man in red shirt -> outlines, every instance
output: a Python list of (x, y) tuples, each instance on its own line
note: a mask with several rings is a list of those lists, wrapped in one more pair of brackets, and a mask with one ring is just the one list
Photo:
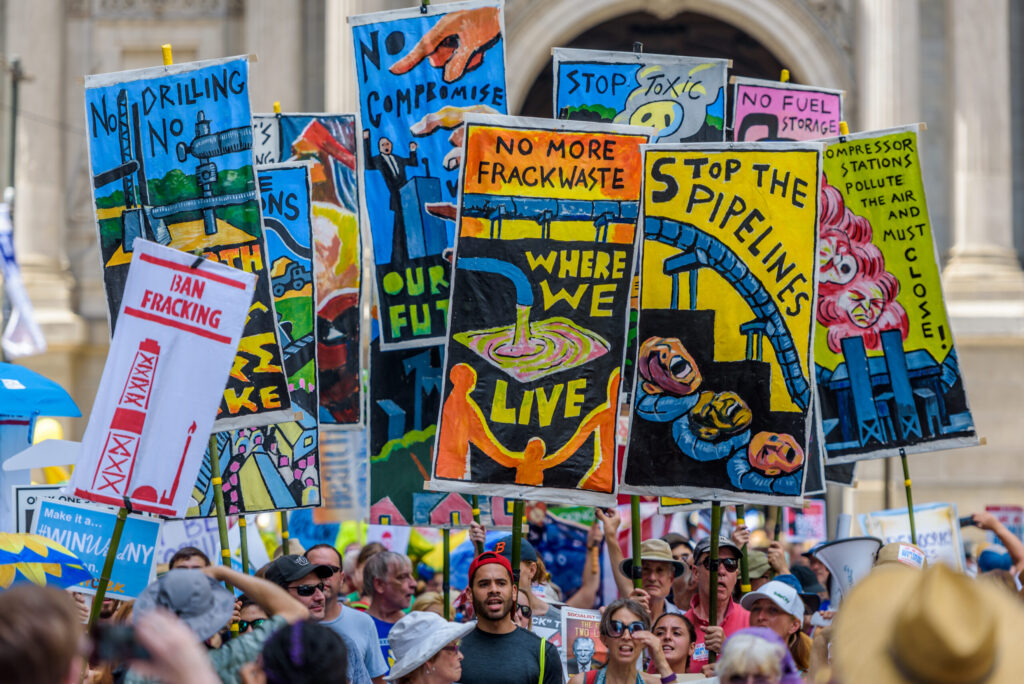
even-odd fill
[(724, 640), (733, 633), (749, 626), (749, 612), (733, 601), (732, 596), (737, 580), (741, 551), (730, 539), (719, 537), (719, 553), (717, 598), (718, 604), (716, 625), (709, 625), (710, 587), (710, 538), (700, 541), (694, 552), (695, 563), (694, 568), (698, 590), (692, 601), (686, 616), (695, 627), (697, 636), (695, 649), (688, 669), (689, 673), (700, 673), (709, 662), (708, 650), (720, 653)]

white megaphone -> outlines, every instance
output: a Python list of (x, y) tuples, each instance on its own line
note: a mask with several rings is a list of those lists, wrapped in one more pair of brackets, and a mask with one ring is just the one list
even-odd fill
[(814, 548), (813, 555), (824, 564), (831, 574), (830, 593), (830, 609), (835, 609), (844, 595), (848, 594), (853, 585), (868, 574), (872, 570), (877, 553), (883, 544), (881, 540), (874, 537), (865, 536), (848, 538), (825, 543)]

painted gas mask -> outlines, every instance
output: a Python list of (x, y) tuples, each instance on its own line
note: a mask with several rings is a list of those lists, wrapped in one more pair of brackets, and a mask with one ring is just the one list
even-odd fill
[(758, 432), (751, 440), (748, 446), (748, 459), (752, 467), (767, 476), (775, 477), (783, 473), (789, 474), (796, 471), (803, 465), (804, 459), (803, 451), (791, 435), (771, 432)]
[(715, 393), (710, 391), (701, 392), (697, 403), (689, 414), (692, 429), (701, 439), (712, 441), (738, 432), (748, 427), (752, 419), (752, 412), (742, 399), (734, 392)]
[(644, 388), (648, 393), (655, 394), (663, 392), (678, 396), (685, 396), (694, 393), (702, 382), (702, 376), (692, 356), (677, 338), (651, 337), (644, 341), (640, 348), (638, 370), (644, 381)]

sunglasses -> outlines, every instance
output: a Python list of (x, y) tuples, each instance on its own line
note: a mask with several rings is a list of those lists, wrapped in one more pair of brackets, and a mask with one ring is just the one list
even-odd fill
[(460, 653), (461, 639), (454, 642), (443, 647), (442, 650), (447, 651), (453, 653)]
[(324, 590), (324, 584), (321, 582), (314, 585), (301, 585), (288, 588), (295, 591), (298, 596), (303, 597), (312, 597), (318, 589), (322, 593)]
[(241, 620), (238, 621), (239, 633), (248, 631), (251, 628), (255, 629), (264, 624), (268, 620), (265, 618), (258, 618), (251, 621)]
[(627, 625), (618, 620), (611, 620), (608, 631), (608, 635), (616, 638), (621, 637), (626, 630), (632, 635), (639, 631), (643, 631), (647, 629), (643, 622), (637, 621), (632, 622)]
[[(736, 572), (739, 567), (739, 560), (730, 558), (722, 558), (718, 560), (719, 569), (729, 572)], [(712, 566), (710, 558), (704, 558), (701, 562), (702, 567), (706, 570), (710, 570)]]
[(532, 609), (529, 605), (525, 604), (518, 604), (518, 609), (521, 615), (525, 618), (532, 618)]
[(341, 567), (334, 565), (326, 565), (325, 567), (329, 568), (332, 572), (333, 574), (337, 574), (341, 572)]
[(773, 684), (776, 680), (771, 677), (760, 675), (746, 675), (736, 674), (723, 681), (727, 684)]

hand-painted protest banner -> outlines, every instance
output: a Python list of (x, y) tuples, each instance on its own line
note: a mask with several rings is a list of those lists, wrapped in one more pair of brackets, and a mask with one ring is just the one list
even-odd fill
[(940, 274), (920, 171), (918, 127), (862, 133), (828, 141), (824, 153), (818, 265), (818, 292), (814, 354), (827, 464), (974, 445), (978, 443), (942, 295)]
[(372, 242), (375, 284), (384, 348), (437, 345), (445, 340), (451, 263), (447, 257), (453, 242), (464, 114), (507, 112), (502, 0), (473, 0), (351, 17), (360, 103), (363, 151), (360, 158), (366, 222)]
[(635, 493), (748, 502), (794, 502), (801, 496), (812, 420), (813, 381), (811, 355), (818, 187), (822, 147), (813, 143), (748, 143), (647, 147), (645, 155), (644, 225), (636, 387), (622, 491)]
[[(305, 164), (292, 163), (260, 167), (258, 173), (275, 307), (283, 348), (283, 361), (294, 420), (261, 427), (248, 427), (216, 434), (226, 513), (232, 515), (319, 505), (320, 497), (318, 410), (312, 255), (309, 170)], [(207, 452), (194, 487), (195, 506), (189, 508), (188, 517), (215, 515), (211, 462)]]
[(222, 396), (216, 429), (269, 424), (291, 417), (273, 308), (253, 162), (247, 57), (175, 65), (86, 77), (85, 90), (87, 132), (101, 260), (111, 328), (115, 330), (134, 240), (139, 237), (187, 252), (201, 251), (206, 258), (256, 274), (259, 278), (235, 364)]
[(368, 519), (368, 455), (365, 431), (344, 430), (323, 430), (321, 434), (320, 451), (320, 464), (323, 506), (314, 510), (314, 519), (318, 523)]
[(739, 77), (730, 80), (734, 86), (733, 107), (733, 129), (735, 142), (778, 141), (804, 141), (836, 136), (840, 133), (839, 123), (843, 118), (843, 91), (791, 83)]
[(275, 114), (254, 116), (253, 128), (258, 165), (285, 161), (301, 161), (310, 165), (313, 236), (313, 268), (316, 285), (317, 351), (320, 405), (319, 418), (321, 424), (360, 428), (362, 424), (360, 295), (361, 291), (361, 250), (359, 228), (359, 197), (356, 167), (357, 152), (354, 114)]
[(82, 499), (121, 507), (129, 497), (134, 510), (180, 518), (187, 508), (221, 398), (226, 377), (237, 368), (236, 353), (257, 278), (252, 274), (137, 238), (132, 246), (133, 259), (120, 302), (118, 321), (83, 440), (80, 457), (71, 476), (68, 492)]
[[(935, 503), (914, 506), (914, 516), (917, 545), (924, 551), (929, 564), (940, 562), (963, 573), (966, 565), (956, 504)], [(877, 537), (885, 544), (896, 542), (912, 543), (908, 508), (874, 511), (857, 517), (865, 534)]]
[[(73, 587), (74, 591), (87, 594), (95, 593), (109, 548), (117, 515), (114, 511), (90, 505), (44, 499), (35, 517), (33, 532), (61, 544), (75, 555), (96, 579)], [(160, 519), (130, 514), (125, 521), (106, 594), (109, 598), (132, 599), (137, 597), (153, 578), (156, 546), (161, 527)]]
[(607, 648), (601, 638), (600, 625), (602, 612), (595, 610), (585, 610), (566, 606), (561, 609), (562, 614), (561, 637), (565, 655), (563, 665), (568, 676), (600, 669), (608, 660)]
[(558, 494), (567, 503), (612, 503), (616, 477), (616, 431), (642, 167), (639, 146), (647, 141), (647, 128), (506, 117), (469, 116), (466, 125), (466, 151), (453, 291), (442, 406), (431, 489), (535, 499)]
[(653, 127), (652, 143), (725, 141), (725, 109), (728, 60), (636, 53), (554, 48), (553, 53), (555, 118), (588, 121), (599, 121)]

